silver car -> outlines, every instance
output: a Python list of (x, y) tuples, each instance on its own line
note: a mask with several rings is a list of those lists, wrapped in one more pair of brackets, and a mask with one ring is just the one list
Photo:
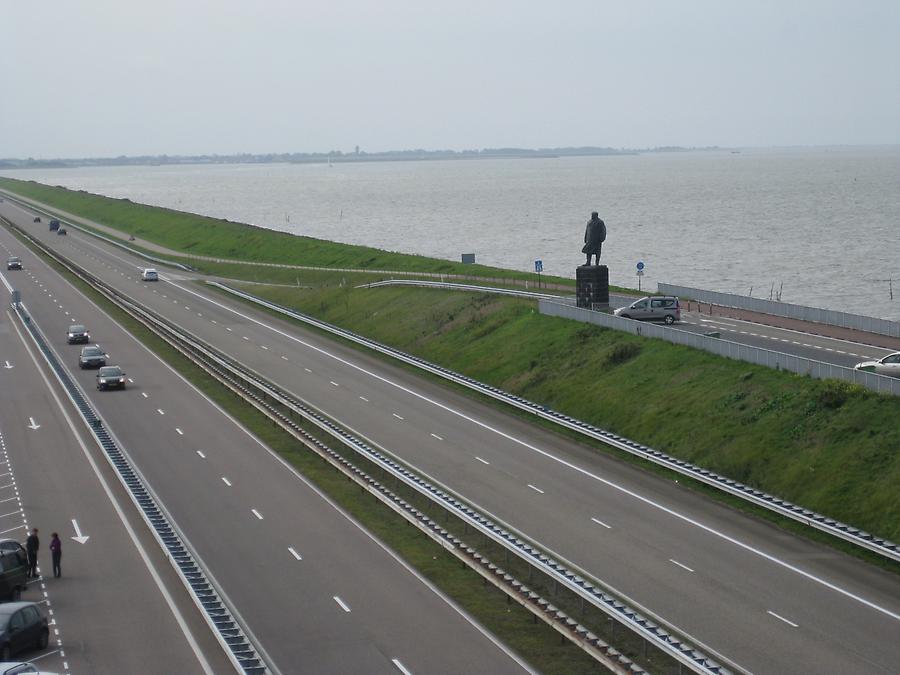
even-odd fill
[(637, 320), (662, 321), (670, 325), (681, 319), (679, 299), (674, 296), (648, 296), (640, 299), (625, 307), (618, 308), (613, 312), (617, 316)]
[(867, 371), (887, 376), (900, 377), (900, 352), (895, 352), (877, 360), (862, 362), (855, 365), (855, 369)]

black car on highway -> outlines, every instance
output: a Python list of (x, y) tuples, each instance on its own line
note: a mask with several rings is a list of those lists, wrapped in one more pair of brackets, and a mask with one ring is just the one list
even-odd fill
[(67, 233), (66, 229), (61, 227), (57, 229), (57, 235), (66, 235)]
[(12, 602), (0, 604), (0, 661), (8, 661), (13, 654), (32, 649), (42, 650), (47, 647), (49, 640), (49, 631), (47, 618), (43, 615), (38, 604), (33, 602)]
[(60, 222), (56, 219), (53, 219), (49, 221), (49, 228), (51, 231), (54, 230), (58, 230), (60, 226)]
[(90, 334), (85, 325), (78, 324), (68, 326), (66, 337), (68, 344), (87, 343), (90, 341)]
[(79, 358), (79, 365), (81, 369), (94, 368), (100, 368), (106, 365), (107, 354), (97, 344), (89, 345), (82, 348)]
[(118, 366), (104, 366), (99, 369), (96, 379), (98, 390), (106, 390), (115, 388), (122, 389), (126, 389), (126, 373)]
[(22, 270), (22, 263), (21, 259), (17, 256), (12, 256), (7, 259), (7, 270)]
[(33, 222), (38, 223), (42, 222), (41, 221), (41, 217), (40, 216), (36, 216), (35, 218), (34, 216)]
[(0, 549), (0, 598), (11, 601), (18, 601), (22, 591), (26, 588), (28, 567), (26, 551), (19, 542), (7, 538)]

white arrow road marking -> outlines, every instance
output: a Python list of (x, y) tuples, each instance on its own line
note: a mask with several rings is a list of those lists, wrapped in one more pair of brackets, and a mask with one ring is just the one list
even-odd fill
[(40, 425), (36, 424), (33, 417), (29, 417), (29, 421), (30, 423), (27, 427), (33, 430), (36, 430), (40, 428)]
[(75, 532), (75, 536), (70, 538), (83, 545), (89, 538), (89, 536), (82, 535), (78, 524), (76, 520), (72, 518), (72, 522)]
[(10, 369), (14, 368), (14, 366), (10, 364), (11, 363), (7, 360), (5, 363), (4, 368), (6, 369)]

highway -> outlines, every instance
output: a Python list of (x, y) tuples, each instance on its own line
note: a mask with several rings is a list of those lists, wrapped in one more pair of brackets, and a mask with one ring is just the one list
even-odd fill
[[(139, 261), (75, 232), (64, 238), (47, 234), (45, 225), (33, 224), (15, 208), (4, 208), (2, 213), (67, 256), (339, 420), (359, 434), (544, 545), (563, 558), (614, 587), (742, 667), (753, 672), (893, 672), (900, 657), (896, 636), (900, 627), (900, 585), (896, 577), (834, 551), (793, 536), (569, 440), (463, 396), (374, 357), (324, 339), (315, 333), (231, 302), (183, 279), (188, 275), (166, 273), (159, 285), (138, 282)], [(25, 302), (37, 294), (52, 302), (44, 288), (22, 284)], [(1, 235), (8, 247), (14, 241), (6, 232)]]
[[(276, 672), (365, 673), (521, 673), (528, 669), (466, 615), (198, 391), (160, 361), (45, 264), (29, 254), (4, 230), (0, 235), (0, 250), (14, 250), (27, 259), (25, 271), (11, 273), (30, 312), (85, 390), (108, 427), (112, 429), (240, 617)], [(84, 322), (115, 363), (126, 370), (130, 383), (124, 392), (93, 391), (94, 372), (77, 369), (78, 346), (64, 344), (65, 328), (75, 322)]]

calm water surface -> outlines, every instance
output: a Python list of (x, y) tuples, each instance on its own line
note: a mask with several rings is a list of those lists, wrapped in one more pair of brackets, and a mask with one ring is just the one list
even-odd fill
[[(636, 287), (635, 264), (640, 259), (646, 263), (645, 288), (661, 281), (765, 297), (782, 289), (782, 300), (900, 320), (900, 147), (671, 153), (582, 158), (293, 165), (253, 165), (114, 167), (1, 172), (7, 175), (210, 215), (321, 238), (455, 260), (464, 252), (474, 252), (479, 263), (532, 271), (535, 259), (542, 258), (545, 273), (571, 277), (584, 258), (580, 252), (584, 226), (592, 210), (599, 211), (609, 230), (603, 257), (613, 284)], [(888, 279), (894, 277), (896, 299), (890, 300)]]

